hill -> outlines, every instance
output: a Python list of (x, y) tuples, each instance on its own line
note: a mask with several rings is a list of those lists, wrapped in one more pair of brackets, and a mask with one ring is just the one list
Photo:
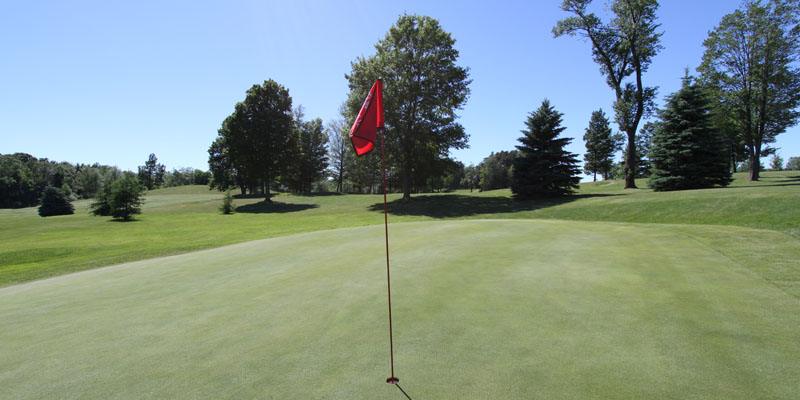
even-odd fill
[[(382, 223), (382, 196), (328, 194), (304, 196), (279, 194), (271, 205), (258, 198), (236, 199), (237, 213), (228, 217), (217, 212), (222, 195), (201, 186), (170, 188), (150, 191), (144, 206), (144, 213), (136, 221), (125, 223), (89, 216), (87, 210), (89, 201), (77, 201), (75, 215), (39, 218), (35, 208), (0, 211), (0, 286), (114, 264), (199, 250), (252, 240), (313, 231)], [(518, 202), (512, 200), (507, 190), (480, 193), (467, 191), (416, 195), (411, 203), (400, 202), (398, 193), (390, 195), (390, 223), (448, 219), (556, 219), (611, 222), (740, 226), (772, 231), (763, 233), (764, 238), (734, 238), (709, 230), (709, 235), (696, 239), (720, 246), (719, 250), (727, 254), (741, 253), (738, 248), (754, 248), (752, 255), (740, 254), (752, 265), (781, 262), (783, 250), (796, 247), (800, 233), (800, 212), (796, 206), (800, 193), (800, 172), (765, 172), (762, 182), (747, 183), (745, 174), (737, 174), (734, 184), (728, 188), (659, 193), (646, 189), (623, 190), (620, 182), (603, 182), (583, 184), (576, 195), (563, 200)], [(768, 254), (761, 250), (765, 246), (777, 252)]]

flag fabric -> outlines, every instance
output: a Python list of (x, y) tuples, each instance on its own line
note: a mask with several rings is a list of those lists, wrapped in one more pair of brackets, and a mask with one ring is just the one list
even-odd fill
[(377, 138), (377, 132), (378, 128), (383, 128), (384, 124), (383, 113), (382, 90), (382, 80), (376, 80), (362, 106), (357, 118), (351, 128), (350, 134), (350, 138), (358, 156), (362, 156), (374, 149)]

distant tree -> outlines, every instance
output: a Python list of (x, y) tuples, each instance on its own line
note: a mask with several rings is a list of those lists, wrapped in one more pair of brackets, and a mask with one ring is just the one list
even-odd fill
[(500, 151), (496, 153), (493, 152), (478, 165), (480, 182), (481, 182), (481, 190), (485, 191), (511, 187), (511, 182), (510, 173), (514, 160), (518, 156), (518, 151)]
[(100, 189), (102, 184), (102, 178), (98, 168), (84, 167), (78, 174), (77, 191), (81, 198), (91, 198), (95, 196)]
[[(226, 191), (237, 187), (241, 189), (241, 195), (246, 194), (246, 186), (243, 179), (239, 174), (238, 169), (234, 167), (229, 155), (229, 150), (222, 132), (225, 131), (225, 122), (219, 131), (221, 136), (216, 138), (208, 150), (209, 156), (209, 169), (212, 176), (209, 185), (211, 189), (216, 189), (220, 191)], [(224, 135), (228, 135), (227, 131)]]
[(197, 185), (208, 185), (211, 179), (211, 175), (210, 172), (194, 169), (192, 175), (192, 184)]
[(376, 55), (366, 58), (359, 58), (351, 64), (352, 72), (346, 76), (351, 91), (347, 101), (348, 121), (352, 121), (356, 116), (373, 83), (379, 78), (384, 78), (385, 131), (388, 168), (398, 170), (405, 200), (410, 199), (413, 186), (425, 183), (430, 176), (440, 174), (446, 166), (450, 149), (461, 149), (467, 146), (468, 137), (462, 125), (456, 122), (456, 111), (464, 105), (469, 95), (468, 69), (455, 64), (460, 54), (454, 47), (455, 41), (450, 34), (442, 29), (437, 20), (426, 16), (404, 14), (396, 21), (384, 38), (376, 44)]
[(226, 192), (223, 198), (223, 202), (220, 208), (220, 211), (224, 214), (231, 214), (234, 212), (233, 199), (233, 198), (230, 191), (226, 191)]
[(788, 162), (787, 160), (785, 169), (788, 170), (794, 170), (792, 171), (800, 170), (800, 157), (789, 157)]
[(2, 155), (0, 158), (0, 207), (5, 208), (13, 208), (26, 207), (35, 204), (35, 200), (33, 196), (35, 192), (35, 187), (34, 176), (32, 172), (24, 162), (14, 155)]
[(90, 213), (95, 216), (111, 216), (111, 211), (110, 200), (112, 196), (111, 191), (111, 182), (104, 184), (102, 188), (98, 191), (94, 202), (91, 203), (89, 207)]
[(465, 188), (469, 188), (471, 193), (474, 189), (478, 189), (480, 186), (480, 177), (479, 179), (480, 171), (477, 166), (471, 164), (471, 165), (465, 167), (464, 172), (464, 176), (461, 182), (461, 187)]
[(65, 192), (59, 188), (51, 187), (47, 187), (40, 201), (40, 205), (38, 212), (41, 217), (60, 215), (68, 215), (74, 213), (74, 208)]
[(462, 162), (453, 160), (450, 166), (446, 169), (445, 174), (442, 179), (443, 185), (445, 189), (450, 190), (455, 190), (463, 187), (462, 183), (465, 177), (465, 167)]
[(141, 184), (145, 186), (149, 190), (163, 186), (166, 167), (164, 165), (157, 162), (158, 160), (155, 154), (151, 153), (148, 158), (144, 166), (138, 166), (138, 178)]
[(328, 159), (326, 151), (327, 137), (323, 131), (323, 124), (320, 118), (309, 121), (302, 121), (302, 111), (298, 110), (295, 129), (297, 137), (296, 142), (296, 149), (292, 158), (292, 167), (285, 173), (286, 179), (282, 179), (298, 193), (311, 193), (313, 183), (324, 177), (324, 172), (328, 165)]
[(732, 180), (728, 162), (728, 155), (723, 135), (717, 130), (711, 119), (709, 102), (700, 86), (692, 83), (692, 78), (686, 74), (680, 90), (668, 96), (666, 108), (659, 113), (660, 123), (654, 134), (651, 152), (652, 174), (649, 183), (654, 190), (661, 191), (706, 188), (716, 185), (727, 186)]
[[(657, 87), (644, 87), (642, 77), (647, 70), (653, 58), (663, 47), (659, 44), (662, 33), (656, 32), (660, 25), (656, 23), (656, 11), (659, 5), (656, 0), (612, 0), (609, 7), (615, 16), (608, 24), (604, 23), (593, 13), (587, 13), (587, 7), (592, 0), (564, 0), (560, 8), (574, 15), (557, 22), (553, 30), (555, 37), (566, 35), (574, 36), (578, 35), (590, 41), (594, 61), (599, 65), (609, 87), (615, 91), (616, 99), (614, 104), (615, 120), (621, 129), (627, 136), (627, 149), (625, 163), (625, 188), (635, 188), (636, 155), (635, 138), (640, 121), (648, 116), (655, 107), (653, 101)], [(633, 83), (624, 80), (631, 75), (635, 78)]]
[(110, 210), (110, 215), (116, 219), (131, 220), (135, 214), (141, 214), (141, 207), (144, 201), (144, 197), (145, 187), (139, 183), (139, 180), (132, 176), (128, 176), (121, 179), (117, 180), (111, 185), (109, 202)]
[(783, 170), (783, 165), (784, 161), (782, 157), (781, 158), (778, 154), (774, 154), (771, 160), (770, 165), (771, 169), (775, 171), (779, 171)]
[(705, 50), (702, 63), (698, 69), (701, 73), (701, 79), (716, 100), (714, 104), (720, 114), (728, 116), (734, 124), (739, 138), (746, 148), (748, 154), (751, 181), (759, 180), (760, 158), (773, 153), (774, 149), (769, 147), (776, 137), (798, 122), (800, 101), (800, 71), (797, 67), (797, 61), (800, 56), (800, 29), (798, 25), (800, 9), (796, 0), (771, 0), (764, 4), (759, 0), (746, 0), (742, 9), (725, 16), (704, 42)]
[(585, 142), (586, 152), (584, 155), (584, 173), (593, 175), (593, 181), (597, 181), (597, 173), (606, 176), (610, 173), (614, 157), (617, 150), (617, 144), (613, 138), (609, 122), (601, 108), (592, 113), (589, 126), (585, 131), (583, 138)]
[(343, 105), (340, 109), (340, 117), (328, 123), (326, 131), (328, 138), (328, 157), (330, 161), (330, 174), (336, 182), (336, 191), (341, 193), (344, 189), (345, 167), (347, 158), (350, 157), (349, 153), (351, 145), (348, 136), (349, 132), (349, 128), (346, 124), (344, 117), (346, 112)]
[(279, 177), (286, 173), (294, 156), (296, 135), (293, 135), (292, 100), (287, 89), (273, 80), (269, 80), (260, 85), (254, 85), (248, 90), (244, 101), (236, 104), (234, 112), (224, 120), (218, 134), (209, 151), (209, 164), (213, 177), (212, 186), (223, 191), (238, 185), (244, 192), (247, 188), (252, 192), (262, 188), (266, 201), (270, 201), (270, 186)]
[(576, 155), (566, 151), (566, 146), (571, 142), (571, 138), (559, 138), (559, 134), (567, 128), (561, 126), (562, 114), (556, 111), (550, 104), (549, 100), (545, 99), (539, 109), (530, 113), (526, 121), (526, 129), (521, 132), (525, 135), (517, 140), (523, 144), (515, 147), (519, 150), (519, 155), (514, 161), (511, 189), (516, 199), (524, 199), (559, 196), (572, 194), (574, 189), (578, 188), (580, 180), (580, 171)]

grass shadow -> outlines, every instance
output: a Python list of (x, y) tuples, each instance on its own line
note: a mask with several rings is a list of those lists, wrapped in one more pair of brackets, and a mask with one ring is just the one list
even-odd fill
[(236, 207), (235, 210), (238, 213), (253, 213), (257, 214), (266, 213), (283, 213), (303, 211), (309, 209), (318, 208), (319, 206), (315, 204), (299, 204), (276, 202), (269, 202), (263, 201), (257, 203), (249, 204)]
[[(518, 201), (508, 197), (486, 197), (450, 194), (442, 195), (423, 195), (413, 197), (411, 201), (395, 200), (388, 203), (388, 213), (395, 215), (424, 216), (436, 218), (453, 218), (489, 214), (513, 213), (523, 211), (528, 211), (560, 205), (584, 198), (618, 196), (618, 194), (592, 194), (574, 195), (557, 198), (553, 198)], [(377, 203), (369, 206), (369, 211), (383, 211), (384, 207), (383, 203)]]

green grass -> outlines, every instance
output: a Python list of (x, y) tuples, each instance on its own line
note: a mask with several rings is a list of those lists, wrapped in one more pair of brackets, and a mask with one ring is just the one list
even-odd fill
[[(142, 215), (136, 221), (125, 223), (87, 215), (88, 200), (76, 202), (76, 215), (40, 218), (34, 208), (0, 211), (0, 287), (42, 278), (119, 263), (188, 252), (252, 240), (326, 229), (382, 224), (382, 195), (333, 195), (297, 196), (282, 194), (274, 198), (276, 204), (268, 205), (255, 198), (235, 200), (240, 212), (233, 215), (221, 215), (218, 211), (222, 194), (195, 186), (156, 190), (149, 193)], [(800, 238), (800, 212), (797, 205), (800, 194), (800, 172), (772, 172), (764, 174), (762, 182), (748, 183), (744, 174), (739, 174), (730, 188), (659, 193), (645, 189), (623, 190), (620, 182), (584, 184), (576, 196), (557, 201), (515, 202), (507, 190), (482, 193), (465, 191), (441, 194), (420, 194), (410, 203), (400, 202), (398, 193), (390, 195), (390, 223), (450, 219), (520, 218), (741, 226), (777, 231)], [(643, 181), (638, 186), (647, 187)]]
[[(755, 233), (797, 241), (786, 234), (732, 227), (557, 221), (475, 220), (398, 224), (391, 226), (396, 369), (404, 389), (415, 399), (640, 398), (799, 398), (800, 373), (800, 301), (704, 241), (712, 230), (722, 241)], [(395, 388), (383, 383), (389, 372), (384, 269), (381, 225), (294, 235), (89, 271), (0, 289), (0, 399), (208, 398), (343, 399), (403, 398)]]
[[(749, 184), (741, 174), (730, 188), (663, 193), (643, 189), (623, 190), (619, 181), (584, 184), (576, 196), (556, 201), (515, 202), (507, 191), (421, 194), (408, 204), (390, 195), (390, 229), (397, 374), (412, 398), (800, 398), (800, 240), (800, 172), (775, 173)], [(271, 205), (256, 198), (236, 199), (237, 214), (226, 216), (218, 213), (222, 195), (202, 187), (183, 187), (151, 191), (139, 220), (125, 223), (87, 215), (88, 201), (75, 202), (77, 215), (39, 218), (35, 208), (0, 211), (0, 289), (0, 399), (93, 398), (402, 398), (396, 389), (382, 382), (388, 375), (381, 195), (277, 195)]]

